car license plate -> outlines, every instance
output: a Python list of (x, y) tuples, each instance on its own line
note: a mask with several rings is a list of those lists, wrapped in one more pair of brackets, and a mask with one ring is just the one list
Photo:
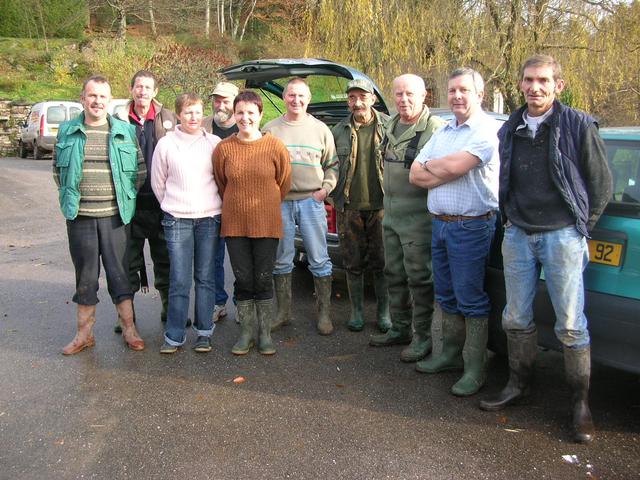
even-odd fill
[(594, 263), (598, 263), (613, 266), (621, 266), (622, 249), (623, 245), (621, 244), (612, 243), (598, 240), (588, 240), (590, 261)]

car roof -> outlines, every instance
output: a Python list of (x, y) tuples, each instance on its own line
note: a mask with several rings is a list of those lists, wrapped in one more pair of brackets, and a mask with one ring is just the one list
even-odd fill
[(608, 127), (600, 129), (600, 134), (603, 139), (612, 140), (625, 140), (640, 141), (640, 126), (630, 126), (628, 127)]

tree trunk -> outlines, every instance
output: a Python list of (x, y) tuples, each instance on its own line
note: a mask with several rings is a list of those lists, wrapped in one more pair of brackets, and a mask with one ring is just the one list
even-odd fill
[(242, 41), (245, 34), (246, 28), (249, 21), (252, 16), (257, 2), (257, 0), (253, 0), (251, 7), (251, 8), (245, 19), (239, 39), (241, 41)]
[(210, 0), (206, 0), (205, 7), (205, 36), (208, 40), (210, 37)]
[(154, 15), (153, 0), (148, 0), (148, 5), (150, 24), (152, 32), (153, 38), (157, 37), (157, 31), (155, 19)]

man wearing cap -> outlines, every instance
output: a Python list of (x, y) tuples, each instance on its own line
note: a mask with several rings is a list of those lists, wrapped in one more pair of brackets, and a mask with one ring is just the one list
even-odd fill
[(347, 327), (352, 331), (361, 331), (364, 326), (363, 306), (364, 288), (364, 271), (367, 266), (374, 275), (374, 287), (377, 299), (377, 322), (379, 330), (384, 333), (390, 328), (389, 303), (386, 280), (384, 276), (384, 252), (382, 231), (383, 205), (383, 160), (380, 147), (384, 133), (384, 126), (388, 116), (373, 109), (376, 98), (372, 83), (364, 79), (357, 79), (349, 82), (346, 90), (348, 107), (351, 114), (332, 129), (339, 161), (339, 179), (332, 195), (337, 213), (338, 229), (344, 267), (347, 273), (347, 281), (351, 306), (351, 314)]
[(295, 251), (294, 240), (296, 223), (299, 227), (309, 261), (309, 269), (313, 275), (318, 311), (317, 332), (322, 335), (329, 335), (334, 331), (330, 315), (330, 307), (332, 276), (332, 265), (328, 254), (326, 237), (328, 229), (324, 201), (336, 185), (338, 174), (338, 160), (336, 156), (333, 136), (327, 125), (306, 112), (311, 99), (311, 91), (303, 78), (294, 78), (288, 82), (283, 91), (283, 99), (287, 109), (286, 113), (266, 124), (264, 130), (280, 139), (286, 146), (289, 152), (292, 171), (291, 188), (281, 205), (284, 232), (284, 236), (279, 242), (274, 270), (274, 283), (277, 302), (277, 318), (272, 328), (288, 324), (291, 316), (291, 281)]
[[(218, 136), (223, 139), (239, 131), (235, 121), (233, 106), (233, 102), (239, 91), (238, 87), (233, 84), (226, 82), (221, 82), (216, 85), (211, 95), (212, 99), (213, 114), (207, 117), (203, 121), (203, 127), (207, 132)], [(225, 242), (223, 237), (220, 237), (217, 245), (217, 249), (215, 255), (215, 282), (216, 286), (215, 301), (215, 306), (213, 316), (213, 321), (216, 322), (227, 315), (226, 308), (226, 303), (228, 299), (228, 295), (224, 288), (224, 272)]]
[(444, 124), (442, 119), (433, 115), (425, 104), (426, 88), (422, 78), (412, 74), (405, 74), (393, 79), (394, 100), (398, 113), (387, 122), (383, 145), (384, 167), (383, 183), (384, 187), (384, 210), (383, 227), (385, 258), (385, 274), (388, 284), (392, 327), (385, 333), (372, 335), (369, 342), (371, 346), (386, 346), (408, 344), (401, 352), (400, 359), (405, 362), (415, 362), (426, 356), (432, 348), (431, 327), (433, 312), (433, 283), (431, 271), (431, 218), (424, 208), (427, 198), (427, 190), (409, 184), (409, 169), (419, 150), (427, 143), (434, 131)]
[[(151, 188), (149, 175), (138, 193), (135, 214), (131, 222), (131, 236), (129, 244), (129, 277), (134, 293), (140, 289), (140, 272), (145, 272), (144, 243), (148, 241), (154, 272), (154, 286), (158, 291), (162, 304), (161, 321), (166, 321), (169, 283), (169, 258), (163, 228), (160, 223), (163, 215), (158, 202)], [(156, 79), (152, 71), (140, 70), (132, 77), (130, 91), (132, 99), (126, 109), (122, 109), (116, 116), (120, 119), (135, 126), (136, 136), (144, 157), (147, 169), (150, 173), (153, 154), (158, 140), (175, 128), (176, 118), (174, 113), (155, 100), (158, 90)], [(117, 333), (121, 331), (121, 323), (119, 317), (114, 329)]]

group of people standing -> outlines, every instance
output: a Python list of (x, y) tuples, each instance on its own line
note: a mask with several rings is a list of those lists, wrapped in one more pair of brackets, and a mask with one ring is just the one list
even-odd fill
[(166, 328), (161, 353), (174, 353), (186, 340), (192, 275), (195, 282), (195, 351), (210, 352), (214, 321), (226, 314), (222, 271), (225, 241), (235, 278), (234, 298), (241, 333), (231, 352), (240, 355), (248, 353), (257, 338), (259, 353), (275, 354), (271, 331), (292, 321), (292, 276), (296, 225), (304, 242), (314, 280), (318, 311), (317, 332), (329, 336), (334, 328), (330, 313), (332, 268), (327, 249), (325, 200), (334, 202), (351, 306), (347, 328), (355, 333), (364, 329), (364, 274), (371, 270), (377, 300), (376, 321), (379, 332), (368, 339), (371, 346), (405, 345), (399, 359), (415, 363), (419, 372), (463, 371), (450, 391), (456, 396), (472, 396), (484, 385), (487, 375), (488, 319), (491, 307), (485, 287), (485, 271), (498, 220), (504, 225), (503, 255), (507, 301), (502, 323), (508, 339), (510, 378), (504, 390), (480, 403), (482, 410), (494, 411), (524, 399), (529, 393), (537, 344), (532, 304), (542, 268), (556, 314), (556, 333), (564, 347), (565, 369), (573, 394), (573, 431), (576, 442), (589, 442), (595, 434), (588, 403), (590, 367), (589, 335), (583, 309), (582, 272), (588, 261), (587, 238), (611, 194), (611, 175), (594, 119), (557, 101), (564, 86), (560, 66), (551, 56), (537, 55), (525, 61), (519, 85), (527, 103), (503, 125), (481, 110), (485, 84), (479, 73), (466, 67), (451, 72), (446, 96), (454, 117), (448, 124), (428, 110), (424, 80), (408, 73), (393, 80), (393, 95), (397, 113), (390, 118), (373, 108), (377, 98), (372, 83), (359, 77), (345, 88), (350, 115), (331, 129), (306, 112), (312, 93), (304, 79), (294, 78), (283, 87), (284, 114), (260, 128), (263, 107), (260, 95), (222, 81), (213, 93), (215, 114), (203, 120), (203, 100), (191, 93), (178, 96), (174, 115), (153, 99), (158, 88), (151, 72), (139, 71), (131, 82), (132, 101), (123, 122), (106, 115), (111, 88), (103, 77), (91, 77), (82, 88), (83, 115), (61, 126), (54, 158), (54, 172), (67, 225), (70, 252), (76, 271), (77, 334), (62, 353), (75, 354), (93, 345), (100, 256), (125, 343), (135, 351), (145, 348), (134, 324), (133, 294), (140, 286), (144, 241), (148, 240)]

